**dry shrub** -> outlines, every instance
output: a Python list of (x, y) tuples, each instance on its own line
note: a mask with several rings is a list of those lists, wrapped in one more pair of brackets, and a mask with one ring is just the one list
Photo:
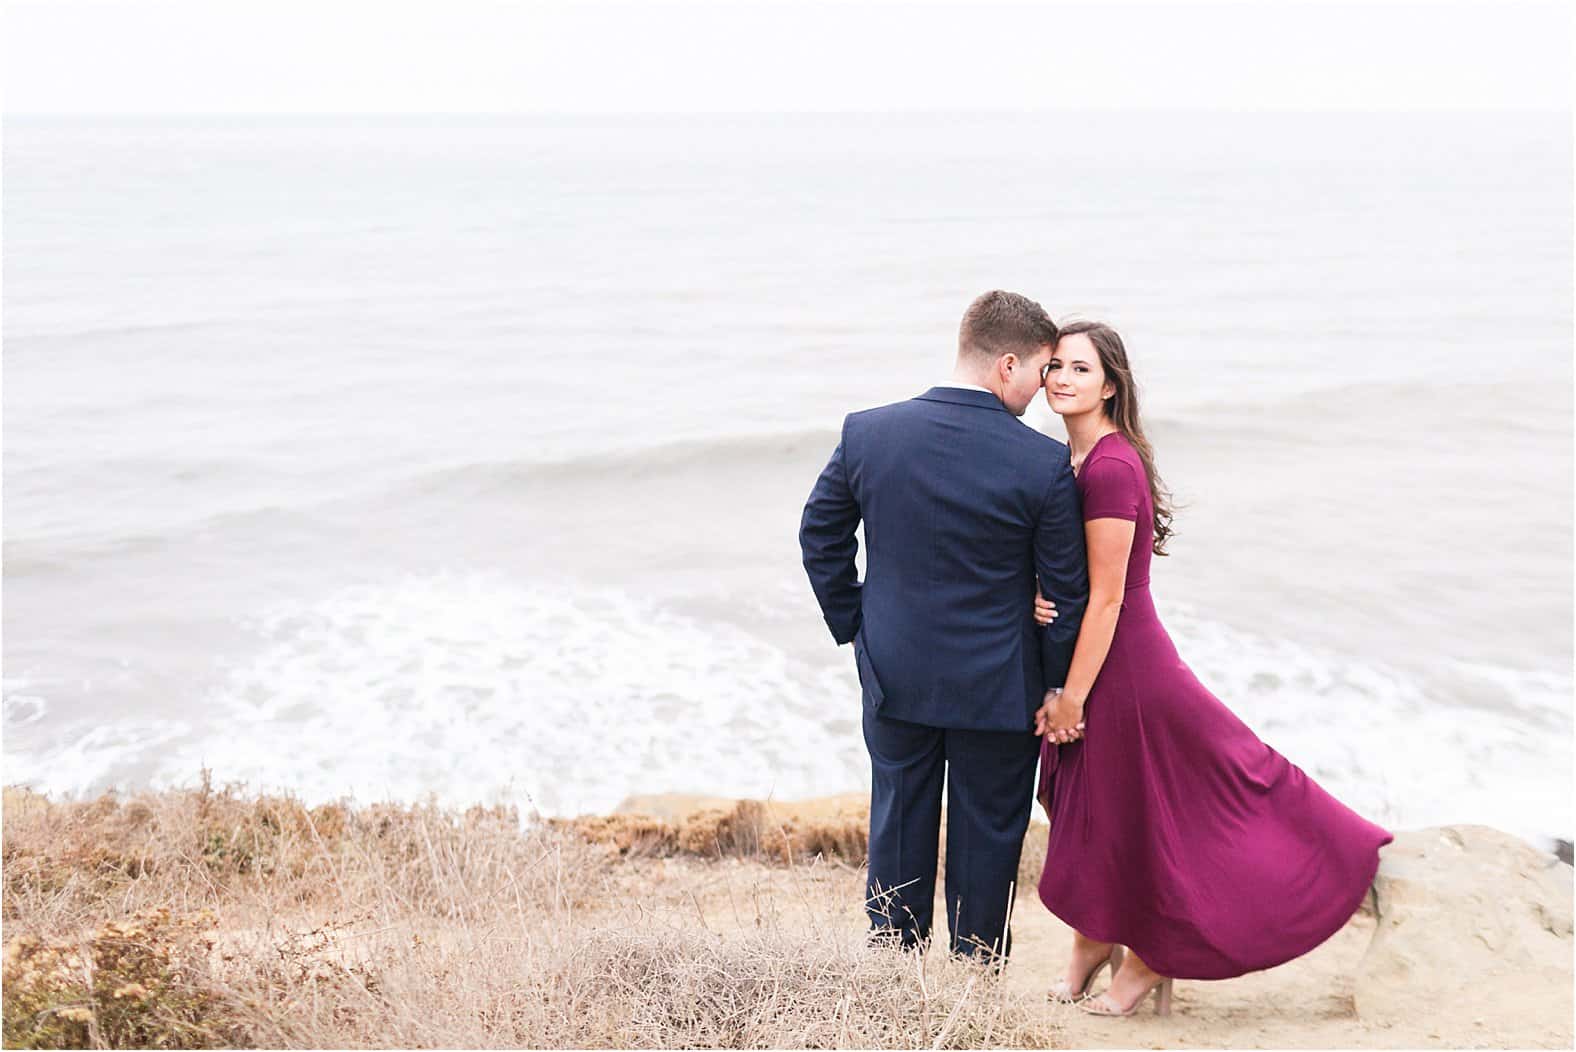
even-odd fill
[(521, 825), (512, 809), (333, 804), (308, 807), (288, 797), (247, 797), (235, 785), (216, 790), (205, 779), (198, 788), (65, 803), (7, 789), (4, 814), (5, 1040), (6, 1046), (277, 1047), (947, 1047), (1049, 1044), (1057, 1016), (966, 961), (864, 948), (859, 873), (847, 860), (864, 858), (864, 816), (785, 814), (777, 805), (750, 803), (665, 824), (652, 819)]
[(827, 939), (782, 931), (751, 932), (740, 939), (722, 939), (691, 930), (675, 932), (594, 932), (585, 941), (577, 970), (557, 978), (575, 995), (619, 1008), (596, 1032), (555, 1034), (567, 1044), (617, 1044), (622, 1047), (718, 1047), (747, 1050), (757, 1047), (864, 1047), (868, 1049), (905, 1049), (909, 1047), (1047, 1047), (1055, 1034), (1049, 1018), (976, 964), (866, 947), (857, 939)]
[(241, 1001), (261, 1007), (246, 1022), (253, 1041), (266, 1046), (368, 1047), (777, 1048), (1051, 1047), (1058, 1033), (1056, 1013), (973, 962), (950, 959), (937, 948), (927, 956), (866, 947), (858, 930), (819, 931), (814, 924), (768, 925), (740, 932), (712, 932), (679, 913), (641, 911), (583, 926), (529, 926), (508, 936), (466, 927), (360, 950), (355, 962), (333, 961), (317, 949), (277, 966), (260, 960), (236, 992)]
[(673, 856), (680, 853), (678, 831), (674, 824), (663, 819), (641, 815), (614, 814), (605, 816), (583, 816), (572, 819), (549, 819), (550, 828), (572, 834), (590, 843), (610, 847), (621, 855), (636, 858)]
[(730, 939), (690, 928), (667, 930), (594, 930), (581, 939), (574, 959), (563, 962), (549, 980), (560, 992), (545, 1004), (593, 1003), (599, 1005), (599, 1025), (588, 1033), (580, 1019), (544, 1019), (548, 1044), (631, 1047), (780, 1048), (1048, 1047), (1057, 1033), (1050, 1017), (981, 966), (936, 954), (929, 956), (866, 947), (859, 936), (770, 929)]
[(642, 815), (585, 816), (553, 822), (554, 827), (569, 830), (588, 841), (613, 847), (623, 856), (658, 857), (686, 854), (706, 858), (730, 857), (785, 863), (805, 862), (818, 857), (838, 859), (856, 865), (864, 863), (868, 846), (868, 814), (862, 809), (849, 813), (825, 815), (800, 813), (794, 806), (743, 799), (730, 808), (705, 808), (674, 821)]
[(122, 923), (109, 923), (80, 937), (48, 940), (26, 934), (12, 939), (5, 946), (3, 977), (4, 1044), (9, 1048), (147, 1047), (152, 1048), (205, 1048), (234, 1044), (241, 1036), (225, 1017), (223, 1000), (210, 985), (207, 968), (213, 915), (172, 916), (167, 909), (148, 910)]
[[(3, 915), (8, 922), (26, 917), (29, 929), (44, 934), (62, 933), (156, 904), (186, 913), (221, 903), (251, 902), (265, 912), (312, 906), (384, 913), (412, 911), (445, 918), (489, 909), (494, 898), (520, 896), (549, 856), (563, 856), (563, 839), (538, 829), (522, 829), (516, 810), (506, 807), (475, 807), (459, 812), (428, 804), (352, 806), (345, 802), (308, 806), (291, 797), (247, 796), (234, 784), (215, 791), (205, 772), (198, 788), (145, 794), (123, 801), (112, 793), (90, 801), (53, 802), (18, 789), (5, 789)], [(569, 845), (577, 868), (590, 870), (602, 866), (597, 853)], [(580, 894), (584, 881), (554, 884), (553, 894)]]
[[(856, 866), (865, 864), (868, 850), (868, 811), (866, 807), (842, 807), (830, 814), (800, 813), (797, 805), (741, 800), (729, 809), (708, 807), (674, 820), (639, 814), (588, 816), (550, 821), (554, 828), (570, 831), (587, 842), (608, 847), (629, 858), (689, 855), (704, 858), (740, 858), (772, 863), (797, 864), (819, 858), (834, 859)], [(1018, 873), (1018, 886), (1021, 891), (1036, 889), (1043, 868), (1049, 828), (1045, 823), (1031, 823), (1025, 836)], [(945, 879), (945, 822), (943, 816), (938, 864), (938, 879)]]

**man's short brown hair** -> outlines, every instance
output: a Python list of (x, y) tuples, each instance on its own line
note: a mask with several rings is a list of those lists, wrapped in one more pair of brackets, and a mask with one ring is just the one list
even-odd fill
[(959, 353), (993, 361), (1006, 353), (1015, 353), (1024, 358), (1029, 357), (1043, 345), (1056, 343), (1059, 331), (1044, 309), (1037, 302), (1018, 294), (995, 289), (976, 298), (964, 314), (959, 333)]

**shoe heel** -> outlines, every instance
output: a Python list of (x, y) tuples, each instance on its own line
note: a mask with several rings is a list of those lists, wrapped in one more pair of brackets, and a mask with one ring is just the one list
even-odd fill
[(1167, 1016), (1171, 1014), (1173, 980), (1169, 977), (1164, 979), (1156, 987), (1156, 1011), (1158, 1016)]

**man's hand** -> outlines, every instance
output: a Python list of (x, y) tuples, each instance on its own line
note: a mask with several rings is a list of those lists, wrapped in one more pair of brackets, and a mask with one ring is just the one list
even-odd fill
[(1037, 735), (1047, 736), (1058, 744), (1074, 741), (1082, 737), (1085, 726), (1083, 718), (1083, 702), (1065, 694), (1059, 687), (1047, 691), (1041, 708), (1037, 711), (1035, 719)]
[(1056, 619), (1057, 613), (1055, 604), (1037, 592), (1034, 604), (1034, 614), (1036, 622), (1042, 626), (1047, 625)]

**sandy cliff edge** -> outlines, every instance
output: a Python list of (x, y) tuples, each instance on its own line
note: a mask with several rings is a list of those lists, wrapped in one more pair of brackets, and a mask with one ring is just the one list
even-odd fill
[[(1307, 955), (1277, 968), (1224, 982), (1179, 982), (1175, 1015), (1163, 1020), (1146, 1011), (1131, 1020), (1104, 1020), (1073, 1012), (1067, 1024), (1072, 1045), (1093, 1047), (1156, 1044), (1186, 1047), (1572, 1047), (1572, 866), (1517, 837), (1485, 826), (1463, 825), (1400, 831), (1383, 850), (1372, 893), (1342, 931)], [(839, 829), (840, 851), (825, 852), (857, 867), (864, 840), (868, 797), (860, 792), (803, 801), (750, 801), (676, 794), (632, 796), (621, 803), (611, 820), (668, 825), (707, 853), (706, 834), (731, 816), (784, 834), (776, 847), (802, 859), (792, 831)], [(1043, 987), (1060, 974), (1071, 932), (1032, 895), (1047, 830), (1038, 814), (1026, 840), (1019, 903), (1014, 916), (1014, 982)], [(850, 874), (847, 924), (863, 926), (857, 874)]]

